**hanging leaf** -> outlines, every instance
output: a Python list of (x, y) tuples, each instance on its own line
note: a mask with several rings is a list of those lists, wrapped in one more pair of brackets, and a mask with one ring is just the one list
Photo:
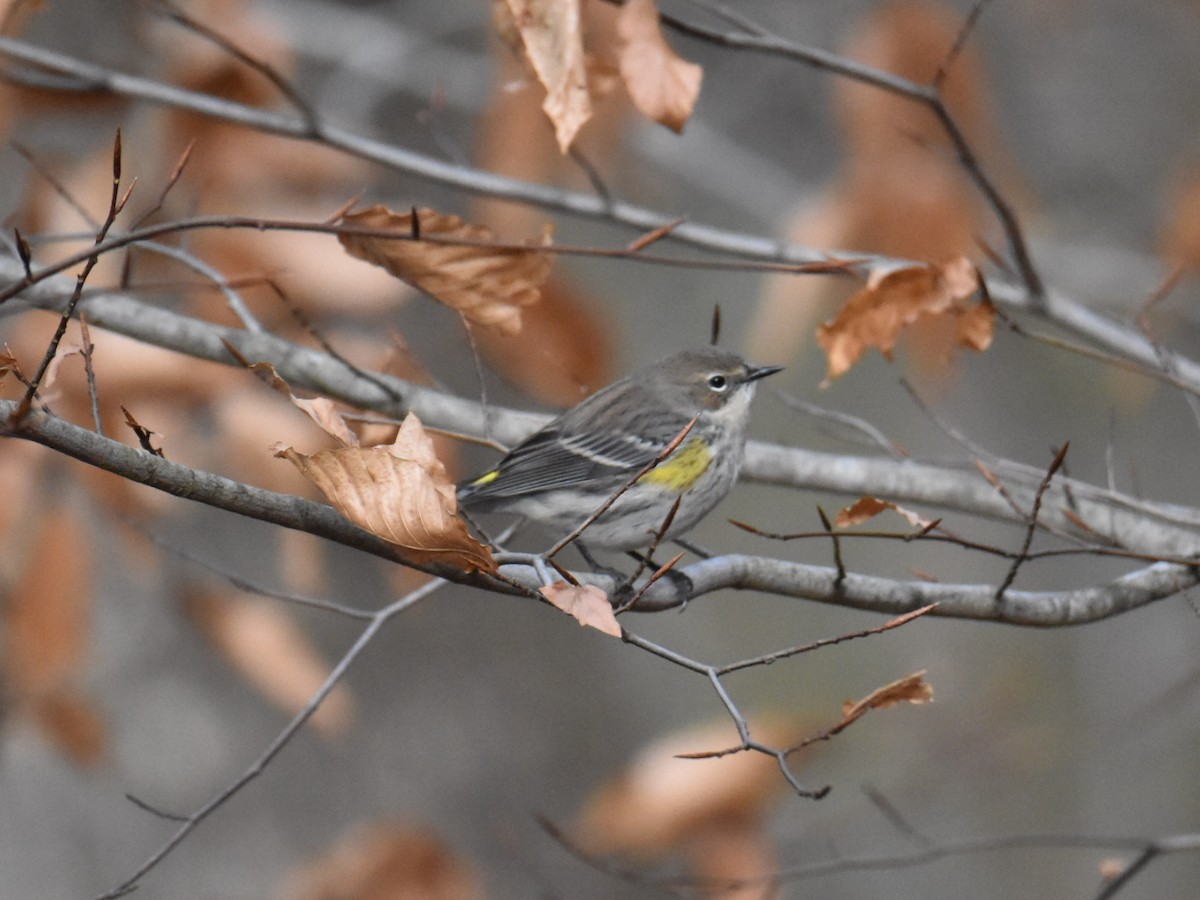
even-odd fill
[(615, 637), (621, 637), (622, 631), (606, 593), (593, 585), (571, 585), (563, 580), (540, 588), (540, 592), (556, 607), (577, 619), (581, 625), (591, 627)]
[(535, 249), (440, 243), (418, 239), (430, 236), (494, 243), (495, 237), (490, 230), (464, 222), (455, 215), (444, 215), (427, 208), (401, 215), (377, 204), (365, 210), (343, 216), (340, 221), (344, 225), (397, 231), (397, 239), (344, 233), (337, 236), (343, 247), (353, 256), (379, 266), (460, 313), (471, 323), (513, 335), (521, 330), (521, 309), (539, 301), (541, 285), (550, 274), (551, 258)]
[(691, 115), (700, 91), (703, 74), (702, 67), (679, 57), (666, 42), (661, 32), (658, 10), (654, 0), (627, 0), (622, 7), (618, 19), (618, 33), (623, 43), (619, 52), (619, 68), (628, 92), (636, 108), (645, 116), (680, 133)]
[(349, 428), (333, 402), (327, 398), (319, 397), (311, 399), (297, 398), (292, 392), (289, 385), (277, 372), (271, 363), (261, 362), (248, 365), (250, 370), (261, 377), (274, 390), (306, 414), (327, 433), (343, 446), (357, 446), (359, 442), (357, 437)]
[(889, 359), (902, 331), (923, 316), (957, 318), (955, 340), (958, 345), (981, 351), (991, 345), (995, 310), (984, 300), (969, 308), (965, 302), (980, 288), (974, 264), (962, 256), (943, 265), (930, 264), (873, 272), (866, 286), (848, 301), (833, 321), (818, 327), (817, 337), (828, 358), (827, 384), (852, 368), (869, 348), (875, 347)]
[(580, 0), (508, 0), (508, 6), (524, 47), (525, 55), (547, 92), (542, 108), (553, 124), (561, 153), (567, 153), (578, 131), (592, 116), (592, 108), (587, 79), (581, 22)]

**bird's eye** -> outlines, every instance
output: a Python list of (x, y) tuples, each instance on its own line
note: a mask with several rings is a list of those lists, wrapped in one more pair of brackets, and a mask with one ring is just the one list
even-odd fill
[(707, 380), (708, 385), (714, 392), (723, 393), (728, 389), (729, 381), (725, 375), (718, 373), (714, 373), (709, 376)]

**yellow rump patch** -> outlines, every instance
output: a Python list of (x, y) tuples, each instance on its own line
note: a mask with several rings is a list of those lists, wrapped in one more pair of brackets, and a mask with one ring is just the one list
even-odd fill
[(500, 469), (495, 469), (483, 475), (471, 482), (471, 486), (476, 487), (484, 486), (493, 482), (500, 476)]
[(654, 484), (679, 493), (687, 492), (707, 470), (713, 458), (707, 442), (699, 438), (692, 438), (685, 443), (663, 462), (640, 479), (640, 482)]

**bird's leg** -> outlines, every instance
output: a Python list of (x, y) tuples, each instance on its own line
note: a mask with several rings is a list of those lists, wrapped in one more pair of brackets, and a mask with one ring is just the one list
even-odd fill
[[(664, 577), (671, 581), (681, 599), (680, 606), (680, 612), (684, 609), (691, 598), (694, 591), (694, 584), (690, 577), (672, 567), (663, 572), (660, 577)], [(636, 551), (628, 551), (628, 555), (639, 562), (639, 567), (636, 573), (628, 579), (627, 583), (622, 587), (627, 591), (632, 589), (632, 583), (644, 569), (649, 568), (656, 572), (661, 567), (653, 561), (651, 554), (644, 555)], [(675, 541), (681, 546), (688, 550), (692, 549), (681, 542)]]

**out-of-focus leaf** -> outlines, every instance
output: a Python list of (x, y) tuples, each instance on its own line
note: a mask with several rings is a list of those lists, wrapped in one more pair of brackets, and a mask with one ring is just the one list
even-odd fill
[(541, 286), (551, 271), (550, 257), (533, 249), (448, 244), (410, 239), (414, 234), (488, 242), (496, 240), (488, 229), (466, 223), (460, 218), (425, 209), (400, 215), (378, 204), (360, 212), (344, 215), (341, 224), (396, 231), (401, 240), (342, 233), (338, 239), (349, 254), (381, 267), (462, 314), (471, 323), (515, 335), (521, 328), (521, 309), (538, 301)]
[(90, 700), (70, 688), (66, 688), (41, 698), (32, 709), (34, 720), (44, 735), (73, 761), (81, 766), (94, 766), (103, 760), (108, 744), (106, 725)]
[(666, 42), (660, 29), (658, 9), (654, 0), (628, 0), (623, 4), (618, 20), (618, 32), (622, 42), (619, 58), (620, 73), (635, 107), (645, 116), (680, 133), (691, 115), (700, 91), (703, 74), (702, 67), (679, 57)]
[(320, 857), (304, 864), (287, 877), (274, 900), (431, 900), (479, 900), (483, 895), (480, 879), (469, 863), (436, 838), (419, 829), (389, 822), (379, 822), (356, 827)]
[(6, 608), (0, 635), (0, 673), (16, 712), (29, 714), (46, 738), (75, 761), (83, 765), (98, 763), (105, 749), (106, 731), (102, 719), (75, 685), (84, 664), (86, 647), (91, 631), (89, 616), (92, 567), (91, 536), (79, 521), (77, 510), (64, 506), (50, 510), (28, 549), (21, 572)]
[[(941, 122), (926, 108), (903, 97), (848, 79), (833, 79), (830, 107), (838, 118), (844, 148), (840, 168), (821, 194), (806, 199), (786, 217), (779, 236), (798, 245), (864, 250), (896, 258), (930, 261), (977, 253), (980, 240), (994, 247), (1004, 246), (993, 215), (957, 159)], [(871, 12), (854, 26), (842, 51), (845, 56), (920, 84), (931, 84), (960, 35), (963, 20), (945, 5), (922, 0), (872, 5)], [(992, 111), (991, 94), (977, 42), (967, 41), (949, 64), (941, 88), (941, 97), (996, 185), (1024, 221), (1037, 210)], [(749, 357), (785, 363), (803, 349), (813, 329), (850, 295), (844, 280), (776, 275), (763, 280), (764, 290), (745, 341)], [(929, 373), (949, 375), (947, 345), (953, 342), (953, 323), (927, 317), (914, 325), (909, 361)]]
[[(628, 853), (644, 858), (654, 858), (680, 849), (683, 845), (712, 830), (735, 823), (742, 827), (760, 824), (774, 801), (787, 790), (775, 760), (760, 753), (740, 752), (706, 758), (679, 758), (684, 754), (721, 748), (737, 743), (737, 736), (727, 721), (690, 727), (664, 736), (645, 747), (619, 776), (600, 787), (588, 799), (578, 817), (575, 832), (582, 846), (591, 854)], [(789, 746), (801, 736), (800, 722), (786, 718), (754, 718), (749, 722), (752, 736), (768, 745)]]
[(523, 312), (521, 335), (512, 337), (495, 330), (480, 331), (477, 342), (482, 355), (500, 374), (531, 396), (543, 402), (563, 407), (573, 406), (588, 394), (614, 380), (614, 351), (612, 334), (601, 314), (603, 307), (600, 301), (582, 295), (578, 285), (552, 276), (542, 287), (541, 301)]
[(55, 692), (71, 682), (80, 671), (90, 630), (89, 615), (92, 564), (91, 537), (81, 525), (75, 510), (59, 507), (48, 513), (25, 560), (23, 572), (14, 588), (6, 608), (2, 659), (5, 683), (20, 697), (32, 700)]
[[(289, 713), (295, 714), (306, 705), (327, 678), (330, 668), (288, 611), (278, 602), (238, 591), (216, 592), (196, 589), (187, 596), (187, 609), (191, 618), (227, 661), (272, 703)], [(309, 720), (312, 726), (327, 736), (345, 732), (353, 717), (353, 700), (344, 685), (337, 685)]]
[(1169, 211), (1160, 240), (1161, 254), (1168, 262), (1200, 270), (1200, 167), (1187, 173), (1175, 186), (1171, 194)]

